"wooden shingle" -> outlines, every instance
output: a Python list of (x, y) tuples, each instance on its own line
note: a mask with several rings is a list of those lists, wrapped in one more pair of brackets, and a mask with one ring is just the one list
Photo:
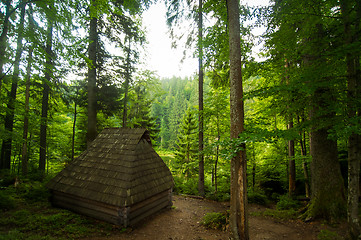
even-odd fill
[[(136, 219), (140, 220), (139, 213), (144, 209), (144, 216), (148, 215), (156, 209), (160, 209), (171, 204), (170, 196), (173, 185), (173, 179), (169, 170), (157, 153), (152, 148), (148, 131), (144, 129), (134, 129), (110, 128), (102, 131), (85, 152), (84, 152), (51, 180), (47, 186), (53, 193), (53, 204), (63, 207), (85, 214), (102, 219), (113, 223), (125, 225), (131, 224), (135, 217), (125, 215), (123, 212), (132, 212), (125, 209), (137, 206), (137, 215)], [(155, 208), (147, 207), (147, 203), (156, 206)], [(168, 201), (168, 205), (164, 203)]]

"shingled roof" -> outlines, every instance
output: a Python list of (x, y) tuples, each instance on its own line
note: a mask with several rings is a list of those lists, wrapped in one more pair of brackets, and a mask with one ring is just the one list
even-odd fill
[(168, 168), (151, 146), (150, 141), (149, 132), (144, 129), (109, 128), (102, 131), (85, 152), (84, 152), (48, 183), (48, 188), (55, 191), (72, 195), (83, 199), (87, 199), (115, 206), (130, 206), (153, 196), (158, 193), (165, 191), (173, 187), (173, 180), (170, 172)]

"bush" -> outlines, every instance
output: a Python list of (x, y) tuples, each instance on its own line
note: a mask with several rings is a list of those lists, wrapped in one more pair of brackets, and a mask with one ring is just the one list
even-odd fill
[(263, 193), (259, 191), (252, 191), (248, 192), (248, 201), (249, 203), (253, 203), (263, 205), (267, 205), (267, 196)]
[(280, 197), (278, 202), (277, 203), (276, 208), (279, 210), (283, 210), (296, 209), (300, 207), (300, 205), (298, 201), (291, 198), (287, 195), (284, 195)]
[(16, 176), (8, 170), (6, 169), (0, 171), (0, 188), (3, 187), (7, 187), (14, 184), (16, 179)]
[(20, 185), (19, 190), (23, 198), (29, 202), (47, 202), (50, 195), (49, 191), (46, 187), (44, 183), (38, 182), (35, 182), (31, 183), (24, 183)]
[(222, 230), (226, 230), (228, 224), (228, 220), (229, 216), (228, 217), (228, 212), (226, 213), (214, 212), (210, 212), (212, 213), (208, 213), (203, 217), (202, 224), (203, 225), (208, 228)]
[(212, 192), (206, 192), (206, 196), (204, 196), (208, 199), (221, 202), (229, 201), (230, 199), (230, 195), (229, 193), (217, 192), (217, 194), (215, 194)]
[(8, 191), (4, 190), (0, 190), (0, 210), (9, 210), (15, 208), (15, 199), (10, 195)]
[(177, 176), (174, 176), (175, 186), (174, 190), (176, 193), (192, 195), (197, 195), (198, 193), (198, 180), (193, 178), (185, 179), (182, 175), (181, 177)]
[(25, 239), (24, 234), (23, 234), (17, 230), (12, 230), (7, 233), (1, 234), (0, 235), (0, 240), (14, 240)]
[[(298, 212), (295, 210), (294, 209), (284, 210), (266, 209), (265, 211), (261, 212), (259, 212), (259, 215), (272, 217), (278, 219), (282, 220), (286, 220), (297, 219), (298, 215)], [(256, 214), (258, 214), (257, 212)]]
[(336, 233), (332, 231), (326, 230), (321, 230), (317, 237), (318, 240), (340, 240), (345, 239), (343, 238)]

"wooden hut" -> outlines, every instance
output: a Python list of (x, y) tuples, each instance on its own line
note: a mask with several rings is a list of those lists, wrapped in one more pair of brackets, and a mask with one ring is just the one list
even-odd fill
[(103, 130), (85, 152), (84, 152), (51, 180), (47, 185), (52, 194), (51, 201), (53, 205), (71, 210), (89, 216), (115, 224), (125, 226), (133, 225), (142, 219), (162, 209), (172, 205), (171, 193), (173, 185), (173, 178), (168, 168), (152, 147), (148, 130), (142, 129), (132, 129), (111, 128)]

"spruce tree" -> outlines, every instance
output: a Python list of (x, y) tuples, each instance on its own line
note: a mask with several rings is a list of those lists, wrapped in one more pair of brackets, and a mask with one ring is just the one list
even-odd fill
[(185, 113), (183, 117), (182, 122), (179, 128), (179, 133), (177, 137), (176, 157), (175, 158), (179, 168), (186, 178), (188, 178), (197, 173), (197, 164), (198, 154), (197, 156), (198, 148), (198, 143), (197, 139), (198, 135), (196, 119), (194, 114), (189, 108)]

